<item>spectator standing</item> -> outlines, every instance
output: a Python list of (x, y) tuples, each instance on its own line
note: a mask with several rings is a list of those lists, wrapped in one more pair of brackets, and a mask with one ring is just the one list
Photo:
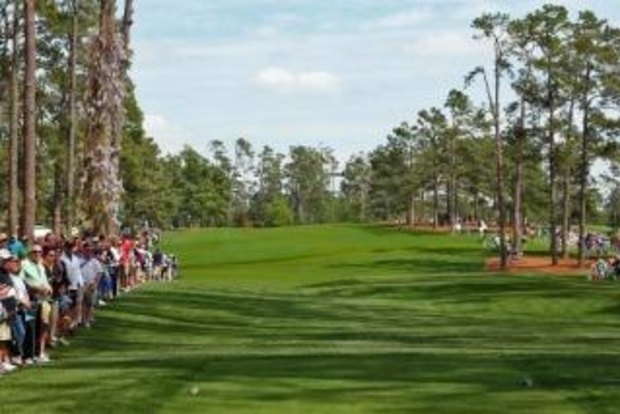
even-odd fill
[(52, 292), (43, 263), (43, 250), (40, 245), (34, 244), (30, 250), (29, 257), (22, 262), (23, 276), (28, 289), (32, 305), (32, 310), (36, 315), (36, 357), (38, 362), (49, 362), (49, 357), (46, 352), (46, 345), (49, 335), (51, 319), (51, 307), (50, 303)]
[(64, 250), (60, 260), (67, 278), (70, 281), (68, 290), (72, 305), (72, 318), (71, 329), (75, 328), (82, 323), (82, 307), (84, 288), (84, 283), (80, 266), (80, 261), (77, 255), (77, 245), (75, 241), (67, 241), (64, 246)]
[(5, 267), (8, 273), (15, 291), (15, 297), (17, 301), (17, 308), (16, 317), (11, 319), (11, 327), (13, 339), (13, 351), (14, 363), (21, 365), (23, 364), (30, 365), (34, 362), (35, 350), (35, 334), (36, 313), (33, 308), (30, 299), (26, 284), (23, 277), (22, 264), (21, 260), (12, 254), (6, 262)]
[(82, 255), (80, 265), (82, 275), (84, 284), (83, 311), (82, 320), (85, 327), (90, 328), (91, 324), (94, 322), (93, 311), (94, 306), (97, 300), (97, 296), (96, 294), (98, 285), (103, 273), (103, 268), (97, 257), (95, 257), (92, 245), (88, 243), (85, 243), (82, 248)]
[(47, 277), (52, 289), (52, 306), (50, 336), (50, 342), (55, 345), (58, 342), (65, 345), (68, 343), (65, 337), (68, 333), (68, 328), (71, 322), (70, 307), (70, 299), (68, 295), (70, 282), (60, 262), (60, 258), (59, 251), (51, 246), (44, 248), (44, 266)]
[(12, 266), (9, 262), (18, 260), (16, 256), (12, 255), (7, 249), (0, 250), (0, 375), (4, 375), (18, 368), (10, 362), (10, 349), (13, 340), (12, 329), (13, 319), (17, 317), (17, 302), (16, 293), (9, 273)]

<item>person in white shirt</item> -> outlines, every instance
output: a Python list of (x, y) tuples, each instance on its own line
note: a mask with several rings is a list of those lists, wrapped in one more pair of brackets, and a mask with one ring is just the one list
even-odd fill
[(484, 238), (486, 234), (486, 232), (488, 228), (484, 220), (480, 220), (479, 223), (479, 233), (481, 238)]
[(16, 314), (11, 320), (11, 329), (14, 347), (12, 354), (14, 364), (19, 365), (25, 364), (32, 365), (35, 354), (35, 328), (36, 316), (32, 310), (32, 306), (27, 288), (23, 276), (21, 261), (14, 257), (12, 257), (3, 264), (10, 278), (15, 294), (15, 298), (17, 303)]
[(16, 306), (17, 308), (16, 293), (10, 277), (11, 270), (14, 266), (11, 262), (20, 260), (6, 249), (0, 249), (0, 376), (13, 371), (18, 368), (10, 362), (10, 345), (13, 339), (12, 328), (12, 323), (16, 316)]
[(94, 320), (93, 315), (93, 310), (96, 300), (96, 293), (98, 284), (103, 273), (103, 269), (102, 265), (94, 254), (92, 245), (87, 243), (82, 246), (82, 254), (80, 262), (80, 267), (84, 284), (84, 291), (82, 313), (83, 311), (82, 319), (85, 327), (89, 328)]
[(30, 250), (29, 257), (22, 262), (22, 271), (24, 279), (33, 300), (32, 311), (36, 313), (37, 319), (40, 323), (37, 327), (36, 337), (37, 351), (37, 362), (45, 363), (50, 361), (49, 357), (46, 352), (46, 345), (50, 329), (52, 313), (50, 302), (52, 291), (51, 287), (47, 279), (45, 268), (42, 261), (43, 250), (40, 245), (34, 244)]
[(69, 296), (72, 302), (72, 320), (71, 329), (82, 323), (82, 307), (84, 288), (84, 283), (80, 265), (80, 260), (77, 254), (77, 245), (71, 241), (67, 241), (64, 246), (64, 250), (61, 256), (60, 261), (67, 278), (70, 282), (69, 287)]
[(110, 275), (112, 279), (112, 293), (114, 298), (117, 297), (120, 290), (120, 277), (119, 279), (121, 257), (121, 253), (118, 240), (112, 237), (109, 249), (110, 262), (109, 265), (110, 271)]

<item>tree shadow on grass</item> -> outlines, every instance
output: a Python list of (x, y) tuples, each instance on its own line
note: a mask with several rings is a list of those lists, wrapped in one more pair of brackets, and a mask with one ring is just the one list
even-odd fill
[[(588, 299), (601, 293), (601, 286), (574, 277), (560, 278), (556, 276), (507, 276), (473, 273), (464, 275), (460, 272), (450, 272), (451, 267), (447, 266), (444, 273), (439, 271), (433, 276), (406, 278), (395, 278), (376, 280), (353, 279), (306, 285), (309, 290), (316, 290), (324, 297), (388, 297), (406, 299), (413, 301), (432, 298), (434, 302), (466, 303), (489, 302), (502, 298), (514, 297), (528, 299), (542, 299), (551, 300), (561, 298)], [(466, 266), (453, 265), (461, 269)]]
[(357, 228), (376, 236), (396, 236), (400, 235), (415, 236), (424, 236), (445, 237), (449, 236), (449, 234), (437, 232), (430, 230), (411, 228), (403, 226), (384, 224), (382, 225), (374, 224), (358, 226)]
[[(505, 357), (464, 354), (457, 350), (453, 353), (386, 352), (342, 354), (332, 355), (307, 351), (300, 355), (165, 355), (155, 358), (134, 358), (127, 360), (99, 360), (95, 357), (69, 363), (57, 372), (58, 376), (88, 371), (91, 378), (84, 381), (62, 381), (47, 385), (46, 392), (65, 398), (49, 400), (49, 394), (38, 397), (27, 392), (17, 392), (3, 406), (9, 412), (20, 412), (18, 408), (28, 405), (41, 405), (47, 408), (46, 412), (78, 413), (83, 412), (157, 412), (172, 398), (181, 398), (180, 404), (202, 404), (204, 410), (234, 401), (241, 406), (251, 407), (263, 404), (296, 401), (300, 406), (322, 404), (344, 405), (362, 401), (380, 401), (371, 412), (384, 412), (471, 412), (476, 406), (477, 412), (510, 411), (511, 407), (498, 403), (512, 393), (517, 401), (529, 386), (523, 383), (524, 377), (532, 382), (535, 392), (570, 392), (576, 400), (593, 389), (601, 391), (617, 386), (618, 376), (615, 366), (616, 356), (574, 355), (555, 356), (539, 355)], [(199, 384), (204, 394), (197, 402), (192, 402), (188, 392), (193, 384)], [(611, 394), (606, 401), (618, 401), (618, 397)], [(24, 386), (44, 385), (34, 381)]]
[(483, 264), (479, 261), (452, 256), (449, 258), (425, 258), (417, 257), (409, 259), (403, 258), (367, 260), (351, 263), (341, 263), (330, 265), (329, 268), (336, 269), (358, 269), (366, 273), (378, 274), (393, 273), (397, 272), (402, 273), (431, 275), (436, 274), (459, 273), (480, 272), (483, 268)]

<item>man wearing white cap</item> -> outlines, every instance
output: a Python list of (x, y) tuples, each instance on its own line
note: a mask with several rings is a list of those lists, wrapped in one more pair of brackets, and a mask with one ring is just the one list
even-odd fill
[(12, 340), (11, 322), (16, 316), (17, 306), (16, 293), (10, 275), (9, 270), (12, 266), (10, 262), (15, 261), (19, 261), (17, 257), (12, 255), (7, 249), (0, 249), (0, 376), (18, 368), (10, 362), (9, 348)]
[(30, 250), (29, 257), (22, 262), (24, 279), (29, 291), (33, 304), (33, 310), (36, 313), (37, 319), (34, 338), (35, 340), (36, 358), (38, 362), (49, 362), (49, 357), (45, 351), (47, 338), (49, 332), (51, 316), (51, 307), (49, 300), (51, 296), (52, 290), (48, 282), (45, 269), (42, 263), (42, 247), (35, 243)]
[(9, 255), (3, 262), (3, 268), (8, 274), (15, 292), (15, 298), (17, 302), (16, 316), (11, 319), (11, 327), (14, 347), (13, 351), (14, 363), (19, 364), (24, 363), (28, 365), (33, 364), (34, 352), (34, 340), (35, 318), (32, 312), (32, 306), (28, 290), (25, 282), (23, 276), (21, 260), (13, 253), (9, 253)]

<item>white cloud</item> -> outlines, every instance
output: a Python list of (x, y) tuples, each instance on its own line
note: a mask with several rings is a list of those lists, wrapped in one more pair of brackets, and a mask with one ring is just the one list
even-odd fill
[(167, 122), (164, 117), (158, 115), (150, 114), (144, 114), (144, 124), (143, 126), (149, 135), (155, 135), (155, 133), (167, 127)]
[(433, 13), (427, 9), (415, 9), (408, 11), (402, 12), (386, 16), (375, 21), (367, 25), (368, 28), (375, 29), (398, 29), (411, 28), (429, 20), (433, 17)]
[(277, 67), (272, 67), (261, 70), (257, 73), (254, 79), (255, 83), (260, 86), (280, 93), (335, 93), (339, 91), (341, 86), (341, 82), (340, 78), (333, 74), (326, 72), (300, 72), (296, 73)]
[(158, 144), (162, 150), (163, 153), (177, 153), (187, 141), (187, 134), (179, 127), (172, 123), (163, 116), (155, 114), (147, 114), (144, 115), (143, 126), (149, 136), (153, 138)]
[(299, 27), (307, 23), (307, 19), (305, 17), (291, 13), (278, 13), (269, 17), (265, 25), (261, 26), (256, 29), (256, 33), (259, 37), (268, 38), (274, 38), (286, 31)]
[(426, 34), (403, 47), (405, 52), (419, 56), (431, 57), (450, 56), (458, 57), (460, 56), (482, 54), (484, 50), (484, 46), (480, 42), (473, 39), (470, 32), (434, 32)]

